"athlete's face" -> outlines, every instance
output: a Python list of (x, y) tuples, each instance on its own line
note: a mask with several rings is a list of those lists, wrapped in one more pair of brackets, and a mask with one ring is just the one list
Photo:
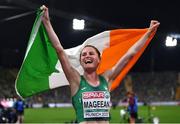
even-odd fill
[(91, 47), (87, 46), (89, 47), (85, 47), (82, 51), (80, 57), (80, 62), (82, 66), (84, 69), (85, 70), (90, 69), (95, 71), (99, 64), (100, 60), (99, 56), (96, 50), (94, 49), (96, 48)]

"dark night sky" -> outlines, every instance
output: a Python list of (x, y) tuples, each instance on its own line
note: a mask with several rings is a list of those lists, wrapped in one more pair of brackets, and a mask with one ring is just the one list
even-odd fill
[[(162, 0), (152, 0), (150, 1), (144, 0), (103, 0), (39, 0), (0, 0), (0, 43), (1, 41), (0, 50), (0, 67), (20, 67), (24, 56), (27, 44), (33, 23), (36, 16), (35, 10), (43, 4), (47, 5), (50, 10), (51, 21), (54, 28), (61, 41), (64, 48), (68, 48), (73, 47), (80, 44), (88, 38), (102, 31), (111, 29), (120, 28), (144, 28), (148, 27), (151, 19), (159, 20), (161, 24), (159, 28), (157, 33), (143, 55), (139, 60), (135, 66), (133, 67), (132, 71), (180, 71), (180, 39), (178, 39), (178, 46), (171, 48), (165, 47), (165, 40), (167, 35), (171, 33), (176, 33), (180, 34), (180, 18), (179, 14), (180, 10), (180, 2), (177, 0), (166, 1)], [(86, 26), (84, 31), (72, 31), (72, 19), (75, 17), (86, 20)], [(31, 14), (17, 18), (9, 20), (4, 20), (9, 17), (28, 12), (33, 12)]]

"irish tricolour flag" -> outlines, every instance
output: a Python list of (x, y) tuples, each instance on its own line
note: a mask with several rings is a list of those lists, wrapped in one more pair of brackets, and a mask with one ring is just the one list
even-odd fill
[[(34, 23), (31, 34), (29, 40), (28, 45), (24, 59), (21, 67), (18, 74), (15, 85), (18, 95), (24, 98), (28, 97), (41, 92), (56, 88), (62, 86), (69, 85), (67, 80), (64, 74), (54, 48), (52, 46), (42, 22), (41, 21), (41, 17), (42, 13), (39, 12)], [(79, 62), (79, 55), (82, 48), (86, 45), (92, 45), (98, 48), (102, 55), (101, 61), (96, 73), (100, 74), (107, 70), (111, 69), (117, 62), (120, 59), (124, 56), (127, 52), (144, 34), (148, 29), (117, 29), (113, 30), (105, 31), (87, 39), (84, 43), (76, 47), (68, 49), (65, 49), (70, 61), (74, 67), (78, 70), (80, 74), (84, 74)], [(154, 33), (146, 42), (142, 49), (128, 62), (114, 82), (112, 84), (111, 90), (113, 90), (119, 85), (121, 81), (128, 72), (136, 62), (142, 54), (154, 35)]]

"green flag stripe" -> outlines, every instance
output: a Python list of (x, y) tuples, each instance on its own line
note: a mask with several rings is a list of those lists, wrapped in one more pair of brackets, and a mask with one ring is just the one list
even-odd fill
[[(50, 42), (45, 29), (42, 23), (41, 24), (40, 14), (40, 12), (37, 16), (37, 17), (33, 26), (30, 38), (28, 45), (27, 51), (23, 63), (19, 72), (18, 77), (16, 81), (16, 90), (19, 95), (24, 98), (31, 96), (35, 94), (49, 89), (49, 84), (48, 79), (51, 74), (51, 73), (56, 72), (55, 67), (56, 64), (58, 59), (55, 51)], [(39, 26), (40, 23), (40, 28)]]

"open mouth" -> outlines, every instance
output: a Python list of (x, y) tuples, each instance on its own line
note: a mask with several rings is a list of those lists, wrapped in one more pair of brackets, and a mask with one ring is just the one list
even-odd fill
[(88, 60), (85, 61), (85, 64), (89, 64), (93, 63), (93, 61), (88, 59)]

